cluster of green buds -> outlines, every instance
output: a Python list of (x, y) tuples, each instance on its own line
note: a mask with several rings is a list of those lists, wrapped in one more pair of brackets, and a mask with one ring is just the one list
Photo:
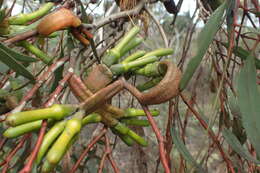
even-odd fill
[[(15, 113), (9, 115), (6, 120), (6, 123), (11, 126), (2, 134), (8, 138), (14, 138), (37, 130), (41, 128), (42, 121), (45, 119), (48, 119), (49, 130), (45, 135), (36, 160), (37, 164), (40, 164), (44, 157), (46, 157), (42, 168), (42, 172), (50, 172), (59, 162), (63, 157), (66, 152), (75, 141), (79, 133), (83, 127), (89, 124), (103, 122), (105, 125), (108, 121), (103, 119), (105, 118), (97, 113), (92, 113), (86, 116), (85, 115), (85, 111), (78, 111), (74, 113), (76, 111), (76, 107), (72, 105), (60, 105), (56, 104), (48, 108), (34, 110)], [(118, 109), (119, 114), (112, 116), (118, 118), (113, 120), (117, 122), (110, 127), (112, 131), (120, 137), (127, 145), (131, 146), (134, 141), (143, 146), (147, 146), (147, 142), (141, 137), (127, 127), (127, 125), (144, 126), (148, 126), (149, 122), (146, 120), (140, 120), (136, 118), (140, 116), (146, 116), (143, 110), (136, 109), (132, 108), (129, 108), (124, 110)], [(152, 115), (156, 116), (159, 115), (159, 111), (155, 110), (152, 110)], [(69, 116), (72, 115), (72, 116), (68, 118), (64, 118)], [(105, 117), (108, 119), (110, 117)]]
[[(108, 50), (102, 59), (102, 63), (93, 67), (88, 75), (84, 80), (84, 85), (80, 88), (75, 80), (75, 73), (69, 80), (69, 86), (74, 94), (81, 103), (92, 99), (92, 105), (88, 106), (54, 104), (50, 107), (27, 111), (13, 113), (7, 116), (6, 122), (10, 127), (2, 134), (7, 138), (15, 138), (28, 133), (39, 130), (41, 127), (43, 120), (47, 120), (48, 124), (48, 129), (45, 135), (36, 160), (37, 164), (44, 162), (41, 168), (41, 172), (51, 172), (63, 157), (66, 152), (77, 139), (78, 135), (84, 126), (93, 123), (103, 123), (106, 127), (110, 128), (113, 133), (121, 138), (123, 142), (131, 147), (135, 142), (142, 146), (147, 146), (148, 142), (127, 126), (139, 126), (144, 127), (149, 126), (149, 121), (140, 117), (146, 115), (144, 111), (139, 109), (133, 108), (121, 109), (101, 100), (104, 98), (97, 98), (95, 94), (100, 90), (107, 87), (113, 80), (122, 75), (130, 76), (133, 75), (142, 75), (153, 79), (149, 82), (137, 87), (141, 91), (149, 89), (160, 83), (167, 74), (167, 69), (164, 68), (166, 64), (161, 64), (159, 61), (162, 56), (172, 55), (173, 50), (168, 48), (162, 48), (149, 52), (141, 50), (135, 52), (123, 58), (129, 51), (134, 49), (144, 41), (138, 34), (141, 28), (134, 26), (119, 42), (116, 46)], [(55, 31), (69, 27), (77, 29), (72, 36), (82, 39), (79, 34), (81, 22), (70, 10), (63, 8), (53, 12), (44, 18), (39, 22), (35, 22), (25, 28), (30, 29), (35, 28), (40, 36), (50, 37)], [(15, 25), (25, 25), (33, 20), (40, 18), (48, 13), (54, 5), (53, 3), (47, 3), (35, 12), (28, 14), (22, 14), (6, 19), (8, 26)], [(48, 55), (27, 41), (20, 41), (17, 45), (23, 47), (40, 59), (46, 64), (50, 64), (53, 60)], [(153, 116), (159, 116), (159, 110), (149, 110)], [(55, 17), (55, 23), (61, 24), (62, 26), (53, 25), (48, 21)], [(68, 20), (64, 22), (58, 22), (63, 20), (66, 16)]]

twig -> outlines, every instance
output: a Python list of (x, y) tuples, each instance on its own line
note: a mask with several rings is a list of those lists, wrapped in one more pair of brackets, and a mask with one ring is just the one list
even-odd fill
[(156, 18), (155, 15), (151, 12), (152, 11), (148, 9), (150, 8), (145, 7), (144, 8), (149, 15), (150, 15), (152, 19), (155, 23), (157, 26), (164, 41), (164, 42), (166, 49), (169, 45), (167, 44), (169, 43), (167, 37), (163, 28), (159, 22)]
[(139, 14), (139, 13), (143, 8), (145, 4), (145, 0), (141, 0), (138, 5), (134, 8), (130, 10), (117, 13), (110, 16), (104, 18), (104, 19), (97, 22), (93, 24), (82, 24), (83, 26), (84, 27), (88, 29), (92, 29), (92, 28), (96, 29), (96, 30), (105, 25), (114, 21), (115, 20), (122, 18), (128, 17), (130, 16)]
[(13, 37), (3, 41), (3, 43), (6, 43), (4, 44), (9, 45), (17, 42), (20, 41), (27, 39), (38, 34), (37, 30), (30, 30), (32, 31), (28, 31), (17, 35)]
[(36, 83), (33, 87), (28, 93), (28, 94), (24, 96), (22, 100), (20, 101), (19, 106), (18, 106), (11, 112), (18, 112), (22, 110), (28, 101), (32, 98), (35, 93), (42, 85), (53, 73), (56, 69), (63, 65), (68, 59), (68, 57), (65, 57), (54, 63), (48, 68), (49, 69), (37, 78)]
[(149, 121), (154, 132), (157, 138), (159, 145), (159, 149), (161, 161), (163, 166), (165, 170), (165, 173), (170, 173), (170, 170), (169, 165), (167, 160), (166, 155), (164, 144), (164, 140), (163, 137), (160, 132), (158, 127), (157, 127), (156, 123), (153, 118), (147, 106), (146, 105), (142, 105), (142, 107), (147, 117), (148, 121)]
[(111, 155), (111, 151), (109, 139), (108, 138), (106, 134), (105, 137), (105, 151), (100, 162), (99, 169), (98, 168), (98, 173), (102, 173), (103, 167), (104, 167), (105, 159), (108, 158), (114, 170), (114, 172), (118, 173), (120, 172), (115, 163)]
[(223, 150), (219, 141), (215, 135), (213, 131), (210, 130), (206, 122), (202, 119), (198, 112), (190, 105), (188, 101), (181, 92), (180, 94), (181, 98), (198, 120), (204, 129), (207, 130), (207, 131), (209, 135), (212, 139), (218, 148), (222, 156), (222, 157), (226, 163), (229, 170), (233, 173), (235, 173), (233, 166), (229, 158), (228, 158)]
[[(29, 160), (22, 170), (18, 173), (28, 173), (31, 171), (33, 163), (41, 146), (43, 139), (47, 126), (47, 120), (43, 120), (42, 124), (35, 147), (32, 153), (29, 157), (30, 157)], [(63, 90), (64, 86), (64, 85), (69, 79), (73, 73), (73, 69), (70, 68), (68, 71), (69, 71), (65, 76), (59, 83), (59, 85), (51, 95), (49, 100), (44, 104), (44, 107), (48, 107), (52, 105), (60, 92)]]
[(9, 163), (12, 159), (14, 155), (18, 152), (18, 150), (22, 148), (25, 142), (31, 135), (32, 134), (28, 134), (24, 136), (23, 137), (18, 143), (16, 146), (10, 153), (5, 160), (5, 162), (4, 160), (1, 164), (0, 162), (0, 165), (5, 165), (5, 166), (2, 171), (2, 173), (6, 173), (7, 172), (9, 167)]
[(75, 163), (73, 167), (69, 172), (70, 173), (74, 173), (79, 166), (81, 161), (85, 158), (89, 151), (100, 139), (100, 138), (104, 136), (104, 135), (107, 131), (106, 127), (105, 129), (104, 127), (101, 132), (100, 132), (98, 136), (94, 137), (88, 145), (87, 147), (80, 156), (76, 163)]
[(35, 148), (30, 156), (29, 155), (30, 159), (29, 160), (21, 171), (18, 172), (21, 173), (30, 173), (31, 169), (32, 169), (33, 163), (41, 146), (45, 133), (45, 132), (47, 128), (47, 120), (43, 120), (42, 123), (42, 124), (39, 134), (37, 141), (35, 145)]

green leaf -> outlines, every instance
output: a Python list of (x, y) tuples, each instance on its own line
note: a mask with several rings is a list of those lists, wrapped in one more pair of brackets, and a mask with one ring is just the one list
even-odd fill
[(171, 128), (171, 133), (172, 139), (177, 149), (186, 161), (190, 163), (193, 167), (195, 167), (198, 172), (201, 173), (205, 172), (201, 166), (201, 164), (200, 166), (192, 156), (188, 150), (185, 145), (182, 141), (178, 135), (177, 130), (175, 128)]
[(222, 19), (224, 13), (227, 6), (227, 1), (225, 1), (211, 16), (209, 20), (205, 25), (198, 37), (198, 49), (196, 55), (191, 59), (181, 80), (180, 87), (181, 90), (183, 90), (187, 85), (190, 80), (198, 67), (200, 64), (209, 47), (213, 40), (215, 35), (219, 29), (221, 25), (223, 20)]
[(223, 135), (226, 141), (231, 147), (234, 151), (242, 157), (249, 161), (254, 162), (256, 164), (260, 164), (260, 161), (251, 156), (251, 154), (244, 148), (243, 147), (240, 143), (238, 139), (236, 137), (230, 130), (226, 129), (225, 128), (222, 132)]
[(39, 61), (35, 58), (22, 54), (11, 49), (5, 46), (1, 43), (0, 44), (0, 51), (1, 55), (3, 50), (4, 51), (14, 58), (15, 60), (23, 62), (35, 62)]
[(29, 79), (30, 80), (35, 80), (33, 75), (21, 64), (16, 60), (12, 54), (9, 54), (11, 53), (3, 49), (2, 48), (0, 45), (0, 61), (7, 65), (8, 67), (12, 69), (19, 74)]
[(255, 149), (258, 156), (260, 156), (260, 142), (259, 144), (260, 138), (260, 125), (259, 127), (260, 121), (260, 105), (259, 107), (260, 99), (260, 94), (257, 87), (255, 61), (253, 56), (249, 55), (246, 59), (244, 66), (241, 71), (238, 77), (238, 104), (240, 108), (242, 115), (242, 123), (244, 127), (249, 140), (252, 144)]

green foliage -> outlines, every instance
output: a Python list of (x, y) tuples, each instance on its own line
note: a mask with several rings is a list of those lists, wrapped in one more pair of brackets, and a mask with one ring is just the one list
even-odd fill
[(259, 118), (260, 113), (260, 109), (259, 105), (260, 101), (260, 95), (256, 82), (256, 73), (255, 62), (254, 57), (250, 54), (247, 58), (243, 67), (238, 77), (238, 104), (240, 108), (242, 117), (242, 122), (247, 134), (248, 138), (254, 147), (256, 151), (258, 156), (260, 156), (260, 135), (259, 137), (260, 131), (260, 116)]
[(12, 49), (6, 49), (1, 43), (0, 46), (0, 61), (5, 64), (11, 69), (15, 71), (19, 74), (30, 80), (34, 80), (34, 75), (25, 68), (24, 65), (23, 65), (17, 61), (18, 59), (21, 60), (26, 60), (27, 56), (24, 56), (16, 52), (11, 50)]
[(200, 33), (198, 37), (198, 39), (199, 43), (197, 43), (198, 49), (196, 55), (190, 60), (185, 72), (184, 72), (183, 76), (181, 80), (180, 89), (182, 90), (185, 88), (192, 77), (194, 73), (200, 64), (204, 56), (213, 40), (222, 23), (223, 13), (224, 15), (225, 10), (227, 7), (227, 1), (224, 3), (213, 13), (208, 21)]
[(177, 130), (173, 127), (172, 129), (171, 127), (171, 132), (172, 140), (173, 140), (175, 145), (177, 149), (186, 161), (190, 163), (196, 170), (197, 171), (200, 173), (204, 173), (205, 172), (202, 168), (192, 156), (189, 151), (186, 147), (184, 143), (183, 143), (181, 139), (178, 135), (178, 134)]

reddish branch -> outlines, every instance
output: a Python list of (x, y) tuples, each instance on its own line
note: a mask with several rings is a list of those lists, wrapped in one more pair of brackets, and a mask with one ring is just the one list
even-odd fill
[(36, 92), (46, 81), (52, 75), (55, 70), (65, 63), (68, 59), (68, 57), (64, 57), (51, 65), (46, 72), (45, 72), (36, 79), (36, 83), (33, 87), (28, 93), (28, 94), (24, 96), (20, 102), (18, 107), (17, 107), (11, 112), (17, 112), (21, 111), (27, 102), (33, 97)]
[(87, 147), (80, 156), (76, 163), (75, 163), (73, 167), (69, 172), (70, 173), (74, 173), (79, 166), (81, 161), (85, 158), (92, 147), (104, 136), (107, 131), (106, 127), (105, 129), (104, 127), (99, 134), (98, 136), (94, 137), (88, 145)]
[[(30, 158), (26, 165), (24, 167), (19, 173), (28, 173), (31, 171), (33, 163), (37, 156), (39, 150), (41, 146), (45, 133), (45, 132), (47, 128), (47, 120), (43, 120), (42, 124), (38, 137), (35, 147), (32, 153), (29, 157)], [(59, 94), (63, 89), (65, 84), (69, 79), (73, 73), (72, 74), (72, 70), (71, 69), (59, 83), (58, 87), (55, 90), (50, 96), (50, 98), (44, 105), (44, 107), (48, 107), (52, 105)]]
[[(165, 144), (166, 154), (167, 160), (169, 161), (171, 160), (170, 153), (171, 152), (173, 143), (172, 138), (170, 132), (171, 127), (172, 129), (173, 120), (174, 116), (173, 111), (173, 105), (174, 105), (172, 100), (169, 101), (168, 114), (168, 118), (166, 130), (166, 140)], [(169, 162), (169, 166), (171, 170), (171, 162)]]
[(114, 170), (114, 172), (118, 173), (120, 172), (113, 159), (111, 155), (111, 151), (109, 139), (108, 138), (106, 134), (105, 137), (105, 151), (100, 162), (99, 169), (98, 168), (98, 173), (102, 173), (102, 171), (104, 167), (105, 159), (108, 158)]
[(27, 173), (31, 172), (31, 171), (33, 164), (34, 161), (41, 146), (45, 133), (45, 132), (47, 128), (47, 120), (43, 120), (42, 123), (42, 124), (39, 134), (35, 147), (35, 148), (32, 153), (29, 157), (30, 157), (29, 160), (24, 167), (19, 173)]
[(157, 138), (159, 145), (159, 149), (161, 161), (166, 173), (170, 173), (169, 162), (166, 157), (166, 154), (164, 145), (164, 141), (163, 137), (160, 132), (158, 127), (157, 127), (156, 123), (151, 114), (147, 106), (146, 105), (142, 105), (142, 107), (144, 111), (146, 114), (147, 118), (150, 123), (153, 130)]
[(221, 145), (218, 139), (215, 135), (213, 131), (210, 129), (209, 128), (207, 124), (201, 117), (197, 111), (190, 105), (188, 101), (183, 95), (184, 94), (180, 94), (181, 97), (183, 101), (188, 107), (198, 120), (202, 126), (207, 131), (209, 135), (212, 139), (215, 144), (218, 148), (222, 156), (222, 157), (226, 163), (228, 168), (229, 169), (231, 173), (235, 173), (232, 163), (229, 158), (228, 158), (223, 150)]
[(4, 146), (7, 141), (7, 138), (2, 138), (0, 142), (0, 151), (1, 151), (3, 146)]
[(29, 38), (38, 34), (37, 31), (38, 30), (30, 30), (32, 31), (28, 31), (17, 35), (2, 42), (4, 43), (8, 44), (7, 45), (15, 43), (20, 41), (25, 40)]
[(31, 135), (32, 134), (26, 134), (28, 135), (24, 135), (22, 139), (20, 140), (16, 146), (8, 155), (5, 160), (1, 163), (0, 162), (0, 166), (6, 165), (5, 166), (2, 171), (2, 173), (7, 173), (9, 166), (10, 161), (11, 161), (14, 156), (23, 146), (25, 142)]

